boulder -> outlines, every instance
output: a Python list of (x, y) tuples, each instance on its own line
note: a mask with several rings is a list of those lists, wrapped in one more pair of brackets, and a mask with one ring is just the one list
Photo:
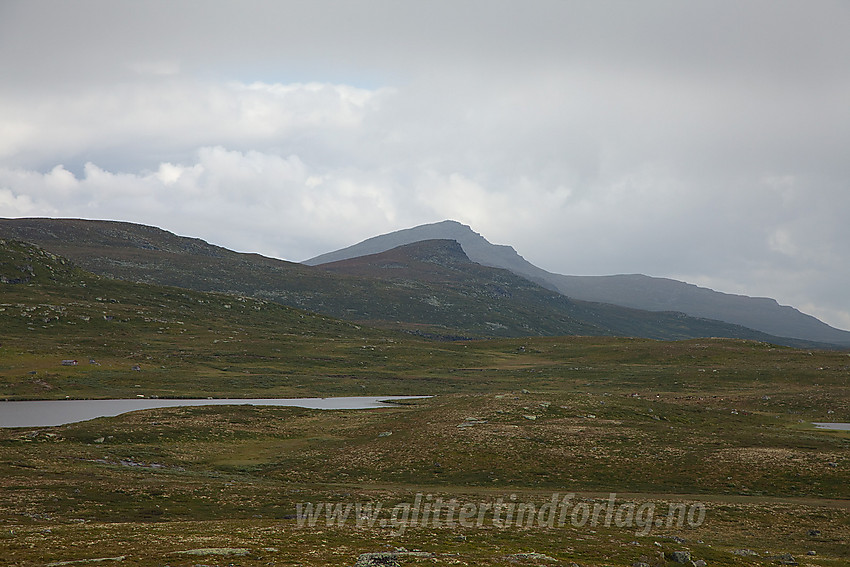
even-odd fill
[(399, 565), (398, 560), (398, 553), (394, 552), (376, 552), (374, 553), (365, 553), (360, 555), (354, 567), (374, 567), (387, 566), (394, 567)]

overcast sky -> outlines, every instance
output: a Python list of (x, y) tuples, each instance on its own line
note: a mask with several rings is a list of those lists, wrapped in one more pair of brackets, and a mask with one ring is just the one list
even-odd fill
[(765, 0), (409, 1), (77, 1), (1, 0), (0, 15), (0, 217), (43, 216), (123, 220), (149, 224), (232, 248), (298, 261), (389, 231), (447, 219), (462, 221), (494, 243), (511, 245), (530, 262), (553, 272), (581, 275), (633, 273), (670, 277), (728, 292), (770, 297), (850, 330), (850, 2)]

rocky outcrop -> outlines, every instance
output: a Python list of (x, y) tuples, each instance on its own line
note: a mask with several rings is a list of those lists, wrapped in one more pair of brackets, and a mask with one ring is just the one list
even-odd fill
[(429, 558), (434, 557), (433, 553), (417, 551), (398, 550), (389, 552), (374, 552), (361, 554), (354, 565), (354, 567), (395, 567), (400, 565), (399, 560), (405, 558)]

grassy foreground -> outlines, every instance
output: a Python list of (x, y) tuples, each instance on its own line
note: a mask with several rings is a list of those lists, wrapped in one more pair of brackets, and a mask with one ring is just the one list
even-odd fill
[[(803, 565), (846, 565), (850, 530), (850, 433), (813, 430), (811, 421), (849, 421), (847, 371), (843, 353), (804, 352), (726, 340), (685, 343), (576, 338), (432, 345), (442, 361), (413, 378), (415, 361), (389, 393), (433, 393), (435, 397), (381, 410), (335, 411), (239, 406), (160, 409), (51, 428), (0, 429), (0, 552), (9, 565), (41, 565), (95, 559), (138, 565), (353, 565), (361, 553), (404, 548), (434, 555), (398, 557), (400, 563), (489, 565), (520, 564), (606, 565), (663, 564), (678, 550), (713, 565), (779, 564), (790, 556)], [(412, 505), (416, 498), (477, 505), (515, 501), (540, 507), (557, 495), (575, 494), (573, 503), (604, 504), (614, 492), (616, 506), (653, 504), (662, 526), (580, 524), (572, 507), (563, 526), (525, 525), (500, 528), (487, 519), (482, 525), (402, 526), (404, 504)], [(376, 524), (331, 522), (322, 514), (313, 526), (300, 525), (295, 512), (306, 504), (383, 504), (385, 513)], [(705, 507), (700, 525), (665, 520), (670, 502)], [(302, 374), (303, 395), (327, 394), (329, 378), (308, 379)], [(336, 380), (339, 393), (355, 393), (371, 373)]]
[[(708, 565), (850, 565), (850, 432), (814, 430), (812, 422), (850, 422), (849, 353), (798, 350), (745, 341), (712, 339), (672, 342), (617, 338), (564, 337), (463, 342), (433, 342), (357, 326), (257, 300), (104, 280), (45, 257), (33, 263), (33, 281), (0, 287), (0, 399), (41, 399), (170, 396), (254, 397), (427, 394), (435, 397), (377, 410), (324, 411), (289, 408), (230, 406), (159, 409), (57, 427), (0, 429), (0, 565), (119, 565), (168, 566), (354, 565), (361, 553), (396, 551), (384, 564), (487, 565), (674, 565), (684, 551)], [(498, 505), (511, 505), (512, 525), (499, 524), (492, 515)], [(439, 522), (422, 522), (422, 511), (443, 503)], [(315, 514), (312, 520), (297, 517), (309, 504)], [(569, 498), (554, 516), (544, 512)], [(61, 366), (62, 359), (78, 359), (78, 366)]]

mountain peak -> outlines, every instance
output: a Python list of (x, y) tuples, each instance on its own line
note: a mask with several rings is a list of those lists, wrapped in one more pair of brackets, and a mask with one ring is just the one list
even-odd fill
[(380, 253), (401, 246), (427, 240), (454, 240), (469, 254), (465, 243), (480, 239), (486, 242), (482, 237), (468, 226), (453, 220), (445, 220), (437, 223), (426, 224), (373, 237), (351, 246), (306, 260), (304, 264), (313, 266), (352, 258)]
[(439, 222), (421, 225), (415, 228), (433, 227), (436, 230), (453, 231), (459, 234), (465, 234), (478, 236), (482, 236), (473, 230), (470, 226), (455, 220), (447, 219)]
[[(473, 264), (457, 241), (446, 239), (430, 239), (407, 244), (382, 252), (321, 264), (320, 268), (332, 271), (343, 271), (348, 273), (369, 274), (373, 272), (393, 273), (398, 274), (412, 270), (418, 272), (433, 270), (437, 266), (450, 269), (461, 266)], [(419, 274), (427, 278), (428, 273)]]
[(401, 256), (405, 255), (416, 261), (444, 265), (464, 264), (472, 262), (461, 246), (456, 240), (446, 239), (431, 239), (404, 245), (383, 253), (385, 255), (395, 252)]
[(546, 281), (547, 272), (528, 262), (510, 246), (492, 244), (469, 226), (454, 220), (446, 220), (435, 223), (426, 224), (370, 238), (357, 244), (304, 261), (304, 264), (314, 266), (351, 258), (383, 252), (401, 246), (425, 240), (454, 240), (459, 244), (470, 261), (485, 266), (507, 269), (547, 288), (554, 289), (552, 285)]

